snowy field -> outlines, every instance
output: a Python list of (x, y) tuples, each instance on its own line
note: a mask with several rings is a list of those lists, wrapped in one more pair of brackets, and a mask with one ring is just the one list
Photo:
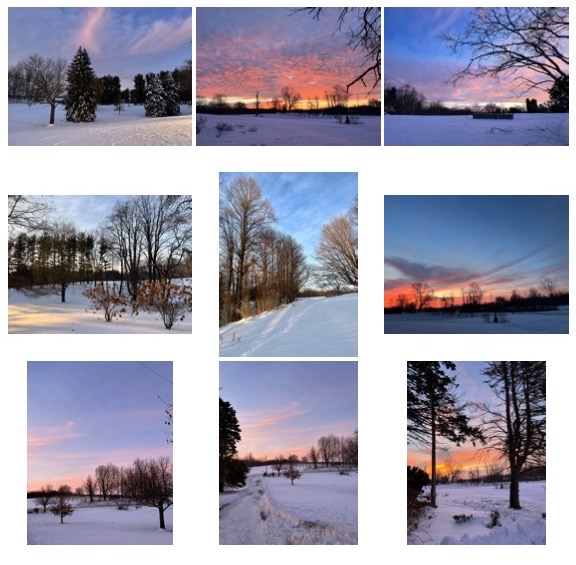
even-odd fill
[(181, 105), (182, 116), (158, 118), (146, 118), (144, 114), (144, 106), (125, 105), (123, 112), (119, 115), (112, 106), (98, 106), (96, 121), (88, 123), (73, 123), (65, 121), (65, 110), (63, 105), (57, 106), (55, 124), (49, 125), (50, 106), (43, 104), (29, 106), (24, 103), (10, 103), (8, 107), (8, 117), (9, 129), (8, 144), (12, 146), (139, 146), (190, 146), (192, 142), (192, 107), (188, 105)]
[(245, 487), (239, 490), (220, 494), (220, 545), (354, 545), (358, 543), (358, 474), (352, 472), (348, 475), (339, 475), (336, 469), (303, 470), (301, 478), (294, 481), (294, 485), (284, 477), (263, 477), (264, 467), (252, 469)]
[[(234, 146), (244, 145), (249, 146), (381, 146), (381, 118), (377, 116), (361, 116), (357, 124), (338, 123), (336, 119), (329, 117), (316, 117), (304, 114), (266, 114), (261, 116), (249, 115), (226, 115), (198, 114), (198, 118), (207, 120), (204, 127), (196, 137), (196, 145), (201, 146), (205, 145)], [(232, 127), (231, 131), (220, 131), (216, 128), (219, 123)]]
[[(158, 509), (149, 507), (131, 508), (119, 511), (116, 505), (91, 504), (87, 503), (73, 503), (74, 511), (72, 515), (65, 518), (62, 525), (59, 516), (54, 516), (49, 510), (44, 514), (41, 506), (37, 506), (39, 513), (28, 513), (28, 545), (173, 545), (173, 517), (172, 506), (165, 511), (165, 531), (159, 528)], [(32, 509), (35, 505), (33, 500), (28, 500), (28, 508)]]
[[(520, 482), (520, 499), (522, 510), (513, 510), (508, 508), (509, 492), (507, 486), (502, 489), (494, 485), (469, 486), (465, 485), (438, 485), (437, 490), (438, 509), (428, 507), (426, 516), (420, 520), (417, 530), (408, 537), (408, 544), (427, 545), (546, 545), (546, 481)], [(491, 523), (491, 513), (494, 509), (500, 513), (500, 525), (493, 528), (486, 527)], [(456, 524), (453, 515), (473, 515), (469, 521)]]
[(512, 120), (473, 119), (472, 115), (464, 116), (410, 116), (384, 115), (384, 145), (390, 146), (569, 146), (568, 126), (569, 122), (569, 114), (523, 114), (516, 114)]
[(244, 357), (249, 356), (283, 357), (296, 356), (323, 356), (356, 357), (358, 349), (358, 293), (353, 293), (336, 297), (300, 299), (293, 303), (248, 319), (229, 324), (220, 328), (220, 356)]
[[(133, 317), (129, 312), (107, 323), (101, 311), (94, 311), (91, 302), (81, 293), (92, 285), (79, 284), (69, 286), (66, 292), (66, 303), (61, 303), (59, 288), (46, 288), (44, 293), (40, 294), (28, 291), (8, 290), (8, 332), (24, 334), (34, 333), (47, 334), (102, 334), (113, 333), (136, 334), (149, 333), (178, 334), (191, 332), (191, 313), (187, 314), (183, 321), (177, 321), (170, 331), (166, 329), (159, 314), (142, 312)], [(186, 282), (191, 286), (191, 279)]]
[(569, 317), (568, 308), (556, 311), (508, 313), (507, 317), (508, 321), (504, 323), (486, 323), (481, 315), (444, 317), (424, 313), (402, 314), (384, 314), (384, 333), (389, 334), (536, 334), (569, 334)]

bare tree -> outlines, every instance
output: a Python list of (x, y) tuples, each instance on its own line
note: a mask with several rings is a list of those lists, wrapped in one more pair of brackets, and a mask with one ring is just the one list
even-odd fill
[(63, 102), (67, 87), (66, 75), (67, 71), (67, 64), (65, 60), (45, 58), (38, 54), (33, 54), (23, 62), (26, 71), (29, 72), (32, 79), (32, 89), (30, 103), (46, 103), (50, 105), (50, 114), (49, 123), (53, 124), (55, 120), (55, 111), (57, 106)]
[(416, 309), (420, 311), (430, 302), (434, 299), (434, 290), (430, 287), (428, 283), (420, 282), (416, 282), (411, 285), (415, 302)]
[(318, 439), (318, 452), (321, 460), (324, 464), (325, 467), (329, 467), (336, 459), (340, 454), (341, 451), (339, 438), (333, 434), (329, 434)]
[(399, 114), (408, 115), (416, 114), (423, 109), (425, 102), (425, 96), (410, 84), (405, 84), (396, 89), (396, 93), (395, 112)]
[(471, 282), (468, 289), (465, 294), (466, 304), (467, 305), (473, 308), (478, 308), (482, 303), (484, 293), (480, 285), (475, 282)]
[(144, 255), (147, 267), (147, 277), (149, 281), (156, 281), (162, 279), (171, 279), (177, 272), (179, 267), (182, 263), (191, 261), (191, 232), (192, 228), (191, 209), (191, 200), (190, 196), (168, 195), (140, 195), (131, 200), (137, 211), (142, 231)]
[[(373, 77), (372, 90), (377, 87), (381, 79), (381, 7), (348, 7), (339, 9), (337, 31), (345, 30), (348, 35), (348, 45), (354, 49), (364, 51), (366, 67), (346, 86), (347, 91), (353, 85), (360, 82), (365, 86), (368, 75)], [(306, 11), (319, 21), (324, 9), (320, 7), (295, 9), (295, 12)]]
[(549, 276), (545, 276), (540, 282), (542, 289), (547, 293), (550, 300), (551, 305), (555, 310), (557, 308), (556, 303), (556, 298), (558, 290), (557, 281)]
[(322, 227), (320, 241), (316, 250), (316, 259), (318, 263), (317, 276), (321, 283), (327, 283), (339, 287), (343, 285), (357, 287), (358, 283), (358, 234), (357, 229), (358, 205), (357, 196), (348, 213), (337, 217)]
[(463, 32), (446, 33), (443, 37), (454, 53), (459, 54), (465, 50), (471, 53), (469, 62), (458, 72), (450, 78), (449, 83), (456, 84), (465, 78), (488, 77), (510, 80), (514, 88), (521, 88), (523, 93), (534, 89), (547, 90), (559, 80), (565, 78), (567, 87), (569, 61), (568, 50), (569, 28), (569, 8), (542, 7), (512, 8), (475, 8), (473, 17)]
[(25, 195), (8, 195), (8, 224), (10, 230), (21, 229), (27, 232), (41, 231), (46, 228), (49, 215), (53, 211), (53, 207), (48, 197), (43, 196)]
[(95, 481), (98, 487), (100, 494), (104, 501), (112, 495), (119, 485), (120, 471), (118, 467), (110, 462), (107, 464), (98, 466), (95, 471)]
[(124, 485), (125, 495), (136, 501), (140, 505), (156, 508), (159, 514), (159, 527), (165, 530), (165, 512), (173, 503), (173, 469), (171, 460), (167, 457), (160, 457), (156, 459), (144, 460), (137, 458), (131, 467), (124, 471)]
[(84, 483), (83, 488), (83, 489), (89, 497), (89, 500), (92, 504), (94, 501), (94, 497), (96, 493), (96, 487), (97, 489), (96, 481), (91, 477), (93, 476), (89, 475)]
[(318, 450), (316, 446), (311, 446), (311, 447), (307, 455), (307, 457), (315, 470), (318, 466), (318, 464), (320, 456)]
[(522, 471), (532, 467), (545, 465), (546, 449), (546, 363), (537, 361), (525, 362), (491, 362), (483, 372), (487, 378), (486, 382), (492, 389), (498, 400), (495, 406), (491, 406), (486, 403), (478, 403), (477, 407), (482, 415), (482, 430), (489, 443), (485, 449), (495, 451), (507, 461), (510, 474), (509, 508), (520, 509), (520, 478)]
[(279, 475), (286, 464), (287, 460), (284, 455), (278, 455), (273, 459), (272, 464), (273, 469), (275, 469)]
[(35, 498), (35, 503), (38, 505), (43, 507), (44, 514), (48, 505), (52, 501), (56, 494), (56, 493), (51, 485), (46, 485), (40, 489), (40, 495)]
[(286, 86), (281, 89), (280, 96), (284, 102), (286, 111), (291, 112), (294, 108), (296, 104), (300, 101), (301, 97), (300, 93), (296, 92), (293, 88)]
[(276, 219), (273, 209), (269, 201), (263, 197), (262, 191), (254, 179), (250, 177), (236, 177), (223, 189), (220, 207), (220, 263), (221, 311), (227, 307), (224, 302), (231, 297), (232, 317), (241, 315), (243, 303), (247, 299), (246, 292), (248, 288), (247, 276), (255, 259), (254, 255), (261, 235)]

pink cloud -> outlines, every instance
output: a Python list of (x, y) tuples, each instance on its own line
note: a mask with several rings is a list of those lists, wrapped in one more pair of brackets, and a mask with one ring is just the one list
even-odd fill
[(161, 20), (154, 22), (152, 28), (134, 42), (129, 51), (130, 55), (137, 55), (164, 52), (180, 45), (184, 41), (191, 40), (192, 20), (191, 16), (175, 24), (173, 21), (165, 21)]
[(98, 31), (100, 30), (105, 19), (107, 8), (100, 7), (98, 8), (92, 8), (87, 10), (87, 15), (80, 30), (74, 39), (77, 46), (83, 46), (89, 51), (96, 53), (101, 52), (101, 47), (98, 35)]
[(87, 434), (76, 430), (76, 424), (73, 422), (66, 422), (61, 425), (49, 428), (45, 428), (36, 432), (33, 430), (28, 439), (28, 447), (39, 447), (53, 444), (87, 435)]

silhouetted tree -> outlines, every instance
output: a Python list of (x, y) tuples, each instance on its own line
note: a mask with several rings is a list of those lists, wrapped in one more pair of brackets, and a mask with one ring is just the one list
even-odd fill
[(455, 376), (447, 373), (456, 370), (455, 363), (445, 361), (443, 362), (408, 362), (407, 373), (407, 429), (408, 441), (430, 447), (431, 453), (431, 505), (436, 508), (436, 455), (438, 439), (443, 438), (458, 445), (470, 439), (473, 443), (477, 440), (482, 440), (483, 436), (478, 428), (470, 425), (469, 418), (465, 412), (465, 407), (459, 404), (455, 392), (458, 386)]
[[(381, 7), (348, 7), (339, 9), (338, 22), (338, 31), (346, 30), (348, 37), (348, 45), (355, 49), (363, 51), (365, 55), (366, 66), (346, 87), (347, 91), (353, 85), (360, 82), (365, 86), (367, 77), (372, 75), (373, 79), (371, 88), (375, 89), (381, 81)], [(325, 8), (311, 7), (297, 9), (296, 12), (304, 10), (311, 14), (314, 18), (319, 20)]]
[(558, 8), (551, 7), (504, 8), (489, 7), (475, 9), (474, 14), (464, 31), (447, 33), (443, 37), (454, 53), (459, 54), (465, 50), (471, 53), (470, 59), (464, 68), (451, 77), (450, 82), (455, 84), (466, 78), (488, 77), (509, 79), (514, 87), (528, 91), (534, 89), (546, 90), (558, 80), (568, 77), (569, 58), (568, 53), (569, 23), (569, 7)]
[(509, 507), (513, 509), (521, 509), (519, 486), (522, 471), (533, 466), (545, 466), (546, 446), (546, 362), (515, 362), (490, 362), (483, 373), (487, 378), (486, 382), (493, 391), (498, 400), (495, 406), (491, 406), (486, 403), (477, 403), (477, 407), (483, 415), (481, 427), (488, 442), (486, 449), (498, 452), (502, 458), (507, 460), (510, 474)]
[(241, 429), (234, 409), (230, 403), (220, 398), (219, 401), (219, 491), (224, 492), (225, 486), (231, 486), (235, 487), (245, 485), (248, 470), (246, 464), (236, 458), (237, 450), (236, 446), (241, 438)]

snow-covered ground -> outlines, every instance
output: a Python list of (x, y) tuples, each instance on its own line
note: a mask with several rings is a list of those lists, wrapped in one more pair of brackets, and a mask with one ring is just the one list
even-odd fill
[(568, 126), (569, 122), (569, 114), (534, 114), (522, 113), (515, 115), (512, 120), (473, 119), (472, 115), (464, 116), (416, 116), (384, 115), (384, 145), (389, 146), (543, 146), (569, 146)]
[(358, 473), (352, 472), (348, 475), (341, 475), (334, 469), (303, 470), (301, 478), (293, 482), (283, 477), (263, 477), (264, 468), (252, 468), (245, 487), (239, 490), (220, 494), (220, 545), (354, 545), (358, 543)]
[(8, 144), (14, 146), (116, 146), (190, 146), (192, 142), (192, 118), (190, 105), (181, 105), (182, 115), (162, 118), (145, 118), (143, 105), (125, 105), (122, 113), (115, 112), (113, 106), (98, 106), (96, 121), (88, 123), (71, 123), (65, 121), (64, 105), (57, 106), (55, 124), (49, 125), (49, 105), (41, 104), (29, 106), (24, 103), (9, 103), (8, 108), (8, 119), (9, 129)]
[(260, 315), (223, 326), (220, 330), (220, 356), (242, 357), (247, 356), (283, 357), (294, 356), (322, 356), (353, 357), (357, 356), (358, 346), (358, 293), (353, 293), (340, 296), (327, 298), (306, 298)]
[[(73, 514), (64, 518), (64, 523), (60, 523), (60, 516), (54, 516), (49, 510), (44, 514), (40, 505), (38, 513), (28, 513), (28, 545), (173, 545), (173, 517), (172, 506), (165, 511), (165, 530), (159, 529), (159, 516), (157, 508), (145, 507), (137, 508), (131, 507), (125, 510), (119, 510), (115, 504), (109, 505), (73, 502)], [(32, 509), (35, 505), (33, 500), (28, 500), (28, 510)]]
[[(203, 129), (196, 136), (196, 145), (201, 146), (236, 146), (240, 145), (257, 146), (381, 146), (381, 116), (361, 116), (357, 124), (340, 123), (332, 117), (316, 117), (304, 114), (265, 114), (258, 117), (252, 114), (240, 115), (226, 115), (198, 114), (197, 119), (206, 120)], [(216, 128), (221, 123), (233, 129), (227, 131), (220, 131)]]
[[(72, 334), (96, 334), (117, 333), (134, 334), (151, 333), (172, 333), (191, 333), (191, 315), (189, 312), (183, 321), (177, 321), (170, 331), (166, 329), (159, 314), (140, 312), (137, 316), (131, 315), (129, 311), (120, 317), (106, 323), (102, 311), (95, 311), (90, 301), (81, 293), (91, 285), (80, 284), (69, 286), (66, 292), (66, 303), (61, 303), (59, 288), (47, 288), (41, 293), (9, 289), (8, 298), (8, 333)], [(191, 286), (191, 279), (186, 282)]]
[(457, 315), (450, 317), (432, 315), (424, 313), (388, 314), (384, 315), (384, 333), (389, 334), (529, 334), (569, 334), (569, 314), (568, 307), (555, 311), (508, 313), (506, 323), (486, 323), (481, 315), (470, 316), (462, 315)]
[[(439, 545), (546, 545), (546, 481), (520, 482), (520, 499), (522, 510), (513, 510), (508, 508), (509, 489), (505, 484), (503, 489), (493, 485), (438, 485), (437, 490), (437, 498), (438, 508), (426, 508), (426, 516), (419, 521), (418, 528), (408, 538), (408, 544)], [(490, 528), (492, 511), (500, 512), (500, 525)], [(471, 519), (462, 523), (456, 523), (453, 516), (463, 514), (467, 516), (473, 515)]]

